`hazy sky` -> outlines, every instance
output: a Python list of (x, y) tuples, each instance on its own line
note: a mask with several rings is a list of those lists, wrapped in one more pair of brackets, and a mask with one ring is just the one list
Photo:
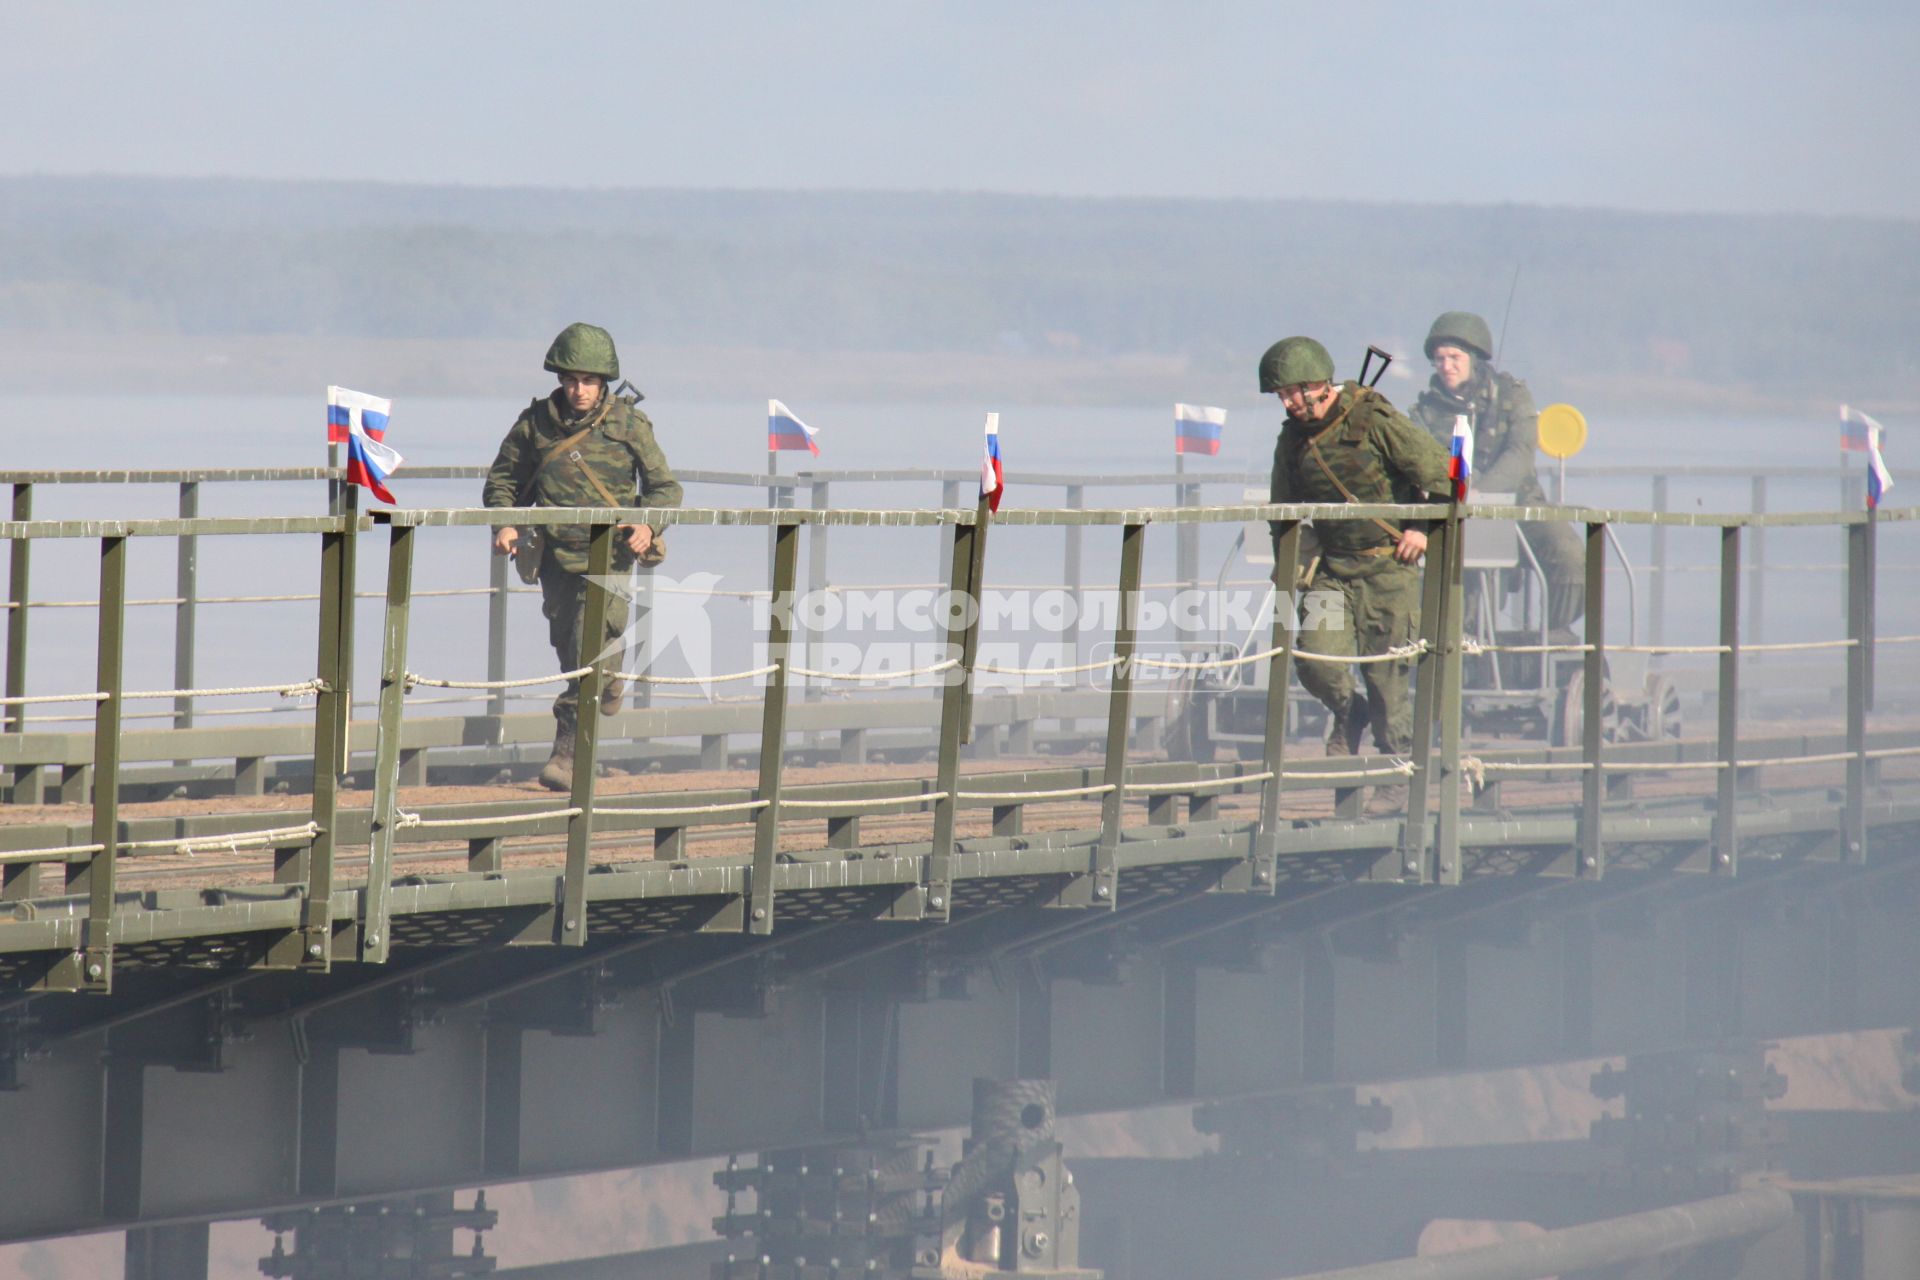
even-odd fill
[(1595, 205), (1664, 210), (1793, 211), (1920, 216), (1920, 6), (1901, 0), (1822, 4), (1761, 0), (1518, 0), (1316, 3), (1281, 0), (865, 0), (751, 3), (728, 0), (582, 0), (261, 4), (0, 0), (0, 42), (10, 53), (0, 85), (0, 173), (211, 174), (521, 185), (988, 190), (1077, 195), (1295, 196)]

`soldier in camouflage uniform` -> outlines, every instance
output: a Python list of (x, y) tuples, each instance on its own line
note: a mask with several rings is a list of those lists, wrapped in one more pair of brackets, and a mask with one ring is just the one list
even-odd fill
[[(637, 408), (638, 396), (615, 395), (611, 385), (619, 376), (618, 357), (610, 334), (597, 326), (575, 323), (561, 332), (548, 350), (543, 368), (558, 375), (560, 385), (550, 395), (533, 401), (506, 435), (484, 483), (483, 502), (486, 507), (543, 506), (576, 507), (671, 507), (679, 505), (683, 492), (668, 466), (648, 417)], [(508, 526), (496, 530), (494, 551), (517, 559), (523, 577), (538, 576), (551, 640), (563, 670), (574, 669), (581, 653), (590, 529), (585, 526), (544, 526), (536, 539)], [(567, 790), (571, 784), (579, 689), (575, 679), (555, 699), (556, 734), (553, 750), (538, 779), (548, 789)], [(649, 568), (665, 557), (657, 532), (646, 524), (622, 525), (614, 543), (613, 573), (623, 576), (636, 561)], [(618, 670), (616, 643), (626, 627), (628, 601), (618, 592), (610, 603), (602, 650)], [(617, 711), (624, 691), (622, 681), (607, 679), (599, 703), (603, 715)]]
[[(1495, 493), (1513, 492), (1516, 504), (1544, 504), (1546, 499), (1537, 474), (1537, 412), (1526, 383), (1491, 366), (1493, 339), (1484, 318), (1465, 312), (1447, 312), (1433, 322), (1424, 349), (1435, 370), (1429, 386), (1420, 396), (1408, 415), (1449, 448), (1456, 415), (1467, 414), (1474, 429), (1473, 488)], [(1564, 634), (1584, 610), (1584, 555), (1580, 538), (1570, 526), (1555, 523), (1523, 522), (1520, 530), (1546, 578), (1547, 626)]]
[[(1328, 708), (1333, 722), (1326, 748), (1329, 755), (1352, 755), (1369, 721), (1379, 749), (1403, 756), (1412, 749), (1411, 658), (1357, 666), (1368, 690), (1364, 697), (1356, 689), (1354, 664), (1314, 661), (1309, 654), (1345, 657), (1380, 654), (1418, 638), (1421, 560), (1427, 541), (1425, 526), (1372, 519), (1319, 522), (1316, 529), (1319, 554), (1308, 570), (1296, 643), (1302, 658), (1297, 667), (1303, 685)], [(1417, 503), (1448, 489), (1448, 454), (1378, 393), (1355, 382), (1333, 383), (1334, 365), (1324, 346), (1311, 338), (1292, 337), (1273, 345), (1259, 363), (1260, 390), (1279, 395), (1287, 416), (1276, 444), (1270, 490), (1273, 503)], [(1378, 788), (1367, 811), (1387, 815), (1404, 809), (1408, 788), (1399, 784)]]

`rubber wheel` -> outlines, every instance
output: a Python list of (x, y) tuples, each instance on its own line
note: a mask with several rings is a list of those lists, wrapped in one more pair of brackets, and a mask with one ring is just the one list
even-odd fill
[[(1561, 689), (1552, 728), (1551, 745), (1558, 747), (1578, 747), (1582, 744), (1584, 717), (1584, 671), (1576, 670)], [(1602, 720), (1601, 741), (1612, 742), (1617, 741), (1619, 724), (1618, 710), (1610, 685), (1602, 681)]]
[(1664, 676), (1654, 675), (1647, 678), (1646, 737), (1653, 741), (1677, 741), (1682, 735), (1682, 725), (1679, 693), (1672, 680)]

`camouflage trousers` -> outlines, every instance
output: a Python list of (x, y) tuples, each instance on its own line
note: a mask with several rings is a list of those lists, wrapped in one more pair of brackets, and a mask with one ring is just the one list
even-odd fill
[(1324, 573), (1301, 598), (1295, 666), (1303, 686), (1336, 716), (1344, 716), (1356, 692), (1356, 679), (1364, 681), (1370, 707), (1373, 732), (1379, 750), (1393, 755), (1406, 755), (1412, 744), (1411, 678), (1415, 660), (1411, 658), (1359, 665), (1317, 661), (1303, 655), (1320, 654), (1337, 657), (1373, 656), (1415, 641), (1419, 631), (1421, 576), (1418, 567), (1389, 561), (1376, 571), (1362, 577), (1340, 578)]
[(1541, 522), (1525, 522), (1520, 527), (1521, 533), (1539, 564), (1545, 578), (1547, 622), (1550, 629), (1570, 627), (1584, 612), (1585, 553), (1580, 534), (1571, 525)]
[[(542, 611), (548, 623), (549, 638), (563, 671), (580, 668), (588, 582), (586, 576), (565, 571), (549, 555), (542, 565), (539, 577), (542, 594)], [(605, 636), (596, 648), (596, 664), (603, 673), (620, 669), (624, 654), (617, 644), (627, 627), (629, 602), (624, 592), (614, 591), (609, 601)], [(577, 723), (579, 680), (569, 680), (554, 702), (553, 712), (561, 728), (571, 731)]]

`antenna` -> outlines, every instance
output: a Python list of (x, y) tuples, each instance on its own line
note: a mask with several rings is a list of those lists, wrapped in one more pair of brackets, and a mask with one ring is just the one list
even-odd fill
[(1502, 319), (1494, 357), (1495, 366), (1499, 365), (1504, 346), (1504, 339), (1521, 270), (1520, 264), (1516, 262)]

